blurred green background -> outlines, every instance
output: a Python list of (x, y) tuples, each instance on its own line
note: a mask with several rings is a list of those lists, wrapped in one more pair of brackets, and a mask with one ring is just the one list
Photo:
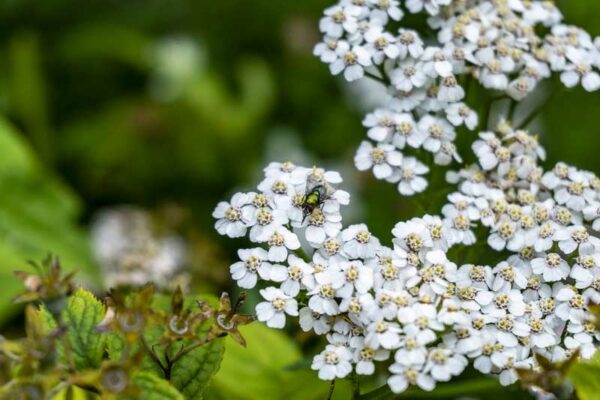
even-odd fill
[[(98, 209), (129, 203), (150, 210), (183, 236), (190, 245), (191, 289), (196, 292), (231, 290), (227, 269), (243, 242), (217, 237), (210, 214), (217, 202), (237, 190), (250, 190), (258, 181), (261, 169), (268, 161), (285, 159), (340, 168), (353, 194), (353, 208), (346, 221), (363, 220), (384, 240), (389, 240), (390, 222), (415, 215), (416, 200), (399, 199), (394, 186), (375, 182), (371, 175), (354, 172), (351, 156), (364, 135), (361, 105), (341, 80), (331, 77), (327, 67), (312, 56), (312, 46), (319, 40), (318, 19), (330, 0), (277, 1), (273, 0), (89, 0), (82, 2), (63, 0), (1, 0), (0, 5), (0, 330), (12, 330), (21, 323), (9, 301), (20, 287), (11, 271), (26, 268), (26, 259), (40, 259), (48, 250), (61, 256), (66, 267), (77, 268), (87, 285), (102, 290), (102, 276), (90, 252), (89, 225)], [(553, 97), (538, 123), (540, 137), (549, 152), (548, 166), (560, 159), (599, 173), (600, 136), (596, 134), (600, 96), (575, 89)], [(594, 35), (600, 34), (600, 2), (596, 0), (558, 1), (569, 23), (580, 25)]]

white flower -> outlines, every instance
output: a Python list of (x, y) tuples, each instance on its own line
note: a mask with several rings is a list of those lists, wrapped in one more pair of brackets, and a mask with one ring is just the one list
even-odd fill
[(558, 238), (562, 236), (560, 232), (563, 228), (559, 226), (553, 221), (548, 221), (543, 224), (535, 228), (529, 233), (527, 241), (529, 245), (532, 245), (537, 252), (544, 252), (550, 249), (554, 243)]
[(437, 47), (427, 47), (421, 57), (423, 61), (422, 69), (426, 75), (432, 78), (440, 77), (444, 78), (452, 76), (452, 64), (447, 60), (443, 50)]
[(508, 250), (515, 251), (519, 251), (524, 244), (524, 239), (521, 235), (516, 235), (517, 229), (517, 225), (509, 220), (501, 220), (497, 225), (493, 227), (491, 235), (488, 238), (488, 243), (494, 250), (501, 251), (506, 247)]
[(400, 169), (398, 178), (399, 180), (398, 189), (401, 194), (406, 196), (410, 196), (416, 193), (420, 193), (426, 189), (428, 183), (424, 178), (420, 176), (429, 172), (429, 168), (413, 157), (404, 157)]
[(358, 26), (357, 21), (357, 16), (361, 13), (361, 9), (352, 5), (348, 5), (344, 7), (338, 5), (326, 9), (324, 13), (325, 15), (320, 21), (319, 26), (321, 31), (327, 35), (333, 37), (338, 38), (342, 36), (345, 32), (352, 33), (356, 31)]
[(260, 207), (255, 211), (250, 220), (250, 224), (254, 226), (250, 229), (249, 239), (254, 242), (256, 242), (258, 237), (262, 235), (265, 230), (278, 226), (284, 225), (288, 223), (288, 212), (284, 209), (273, 209), (269, 207)]
[(600, 239), (590, 235), (586, 228), (580, 225), (574, 225), (560, 231), (557, 237), (559, 240), (559, 248), (566, 254), (572, 254), (577, 248), (581, 252), (587, 253), (595, 249), (600, 248)]
[(232, 238), (242, 237), (247, 233), (247, 226), (246, 222), (248, 217), (247, 212), (244, 211), (244, 207), (250, 203), (250, 195), (243, 193), (236, 193), (232, 198), (230, 202), (220, 202), (212, 213), (213, 218), (216, 218), (215, 229), (222, 235), (226, 235)]
[(561, 303), (556, 308), (555, 314), (564, 321), (570, 321), (574, 323), (580, 323), (586, 319), (586, 315), (584, 310), (585, 304), (585, 300), (582, 295), (577, 292), (574, 288), (557, 283), (553, 289), (553, 294), (555, 299)]
[(373, 349), (363, 344), (359, 347), (354, 350), (354, 361), (356, 365), (355, 369), (357, 374), (362, 375), (372, 375), (375, 370), (375, 365), (373, 361), (381, 361), (386, 360), (389, 356), (389, 351), (382, 349)]
[(343, 274), (322, 273), (315, 275), (316, 284), (314, 288), (310, 291), (308, 293), (310, 297), (308, 304), (310, 309), (320, 314), (335, 315), (339, 314), (339, 306), (335, 299), (336, 291), (345, 284), (345, 280)]
[(400, 222), (395, 225), (392, 232), (395, 238), (393, 241), (395, 246), (403, 250), (417, 253), (430, 248), (433, 246), (433, 242), (427, 226), (423, 221), (416, 218), (406, 222)]
[(321, 62), (329, 64), (335, 61), (337, 57), (336, 51), (339, 39), (327, 36), (323, 38), (323, 41), (316, 44), (313, 50), (313, 55), (320, 57)]
[(462, 355), (453, 353), (451, 349), (437, 348), (430, 351), (427, 362), (424, 368), (424, 372), (430, 373), (433, 378), (437, 381), (449, 381), (452, 376), (457, 376), (464, 370), (468, 363), (466, 358)]
[(525, 289), (527, 287), (528, 279), (530, 272), (523, 268), (516, 268), (508, 263), (507, 261), (501, 261), (493, 270), (495, 277), (491, 286), (491, 289), (496, 292), (505, 292), (511, 289), (513, 285), (521, 289)]
[(268, 288), (260, 290), (260, 292), (263, 298), (268, 301), (259, 303), (256, 308), (257, 317), (259, 321), (266, 322), (268, 327), (282, 329), (285, 325), (285, 314), (292, 316), (298, 316), (298, 308), (297, 301), (291, 297), (285, 294), (279, 289), (272, 287), (268, 287)]
[(374, 148), (369, 141), (363, 141), (358, 149), (354, 159), (356, 168), (361, 171), (365, 171), (372, 168), (373, 169), (373, 173), (377, 179), (385, 179), (390, 177), (394, 173), (394, 168), (400, 166), (402, 162), (402, 155), (400, 152), (396, 151), (394, 146), (382, 144)]
[(465, 95), (465, 91), (458, 83), (454, 75), (448, 75), (442, 79), (438, 94), (438, 100), (445, 102), (455, 103), (463, 99)]
[(464, 124), (469, 130), (474, 130), (478, 124), (478, 115), (471, 109), (463, 103), (455, 103), (449, 105), (446, 109), (446, 116), (449, 122), (456, 126), (460, 126)]
[(235, 263), (231, 265), (230, 270), (233, 279), (236, 280), (239, 287), (248, 289), (252, 288), (256, 285), (259, 275), (262, 280), (267, 280), (271, 279), (271, 272), (275, 267), (268, 262), (268, 252), (261, 248), (256, 248), (252, 249), (238, 249), (238, 255), (241, 261)]
[(405, 331), (408, 335), (415, 337), (418, 342), (425, 343), (429, 343), (434, 341), (436, 336), (434, 331), (440, 331), (444, 329), (444, 325), (438, 321), (436, 308), (433, 305), (417, 303), (411, 307), (398, 312), (398, 321), (402, 323)]
[(472, 286), (474, 289), (487, 290), (491, 286), (494, 279), (494, 276), (490, 267), (488, 266), (482, 266), (467, 264), (458, 268), (456, 278), (456, 283), (459, 288)]
[(435, 387), (435, 380), (428, 374), (423, 372), (423, 364), (417, 364), (413, 365), (409, 364), (402, 364), (398, 362), (392, 364), (389, 369), (392, 374), (389, 378), (387, 382), (391, 390), (395, 393), (399, 393), (403, 392), (411, 385), (415, 385), (426, 391), (432, 391)]
[(524, 302), (522, 293), (519, 290), (513, 289), (503, 293), (497, 293), (491, 303), (483, 308), (483, 312), (488, 315), (495, 317), (501, 317), (510, 312), (510, 315), (518, 317), (524, 315), (526, 307)]
[(460, 163), (462, 162), (462, 159), (458, 153), (455, 144), (451, 142), (447, 141), (441, 144), (439, 151), (435, 153), (434, 158), (434, 163), (438, 165), (449, 165), (453, 160)]
[(450, 4), (452, 0), (406, 0), (406, 6), (411, 13), (417, 13), (424, 9), (431, 15), (437, 15), (441, 6), (445, 6)]
[[(365, 127), (369, 128), (366, 135), (371, 139), (377, 142), (386, 142), (391, 139), (396, 129), (396, 126), (401, 122), (397, 120), (397, 114), (392, 111), (386, 109), (380, 108), (371, 113), (367, 114), (362, 122)], [(412, 118), (411, 114), (406, 114), (408, 115)]]
[(496, 327), (492, 329), (494, 335), (501, 344), (508, 347), (514, 347), (518, 345), (518, 337), (527, 337), (530, 332), (530, 327), (525, 323), (508, 315), (504, 315), (496, 320)]
[(342, 231), (342, 240), (344, 241), (343, 250), (351, 259), (362, 258), (362, 259), (375, 257), (380, 245), (379, 240), (371, 234), (365, 224), (355, 224), (357, 225), (352, 225)]
[(567, 336), (564, 341), (566, 348), (571, 350), (580, 349), (582, 358), (587, 359), (591, 358), (597, 350), (596, 346), (594, 343), (594, 337), (597, 338), (597, 334), (592, 323), (588, 322), (583, 323), (568, 323), (567, 331), (573, 336)]
[(378, 65), (383, 63), (387, 59), (396, 59), (399, 55), (400, 51), (396, 43), (396, 38), (388, 32), (384, 32), (382, 26), (374, 26), (365, 33), (365, 38), (368, 44), (369, 44), (367, 48), (372, 54), (373, 62)]
[(393, 138), (393, 144), (399, 149), (403, 149), (407, 144), (414, 148), (419, 148), (422, 144), (425, 138), (425, 136), (418, 128), (413, 118), (412, 114), (406, 113), (396, 114), (396, 132)]
[(428, 79), (422, 71), (422, 66), (411, 59), (407, 59), (398, 64), (397, 68), (392, 71), (390, 75), (391, 80), (396, 89), (406, 92), (410, 92), (412, 89), (423, 87)]
[(512, 355), (514, 358), (514, 350), (499, 343), (495, 335), (490, 330), (484, 330), (481, 336), (483, 342), (480, 348), (468, 356), (475, 358), (473, 365), (475, 369), (485, 374), (489, 374), (492, 370), (493, 367), (503, 369), (508, 366), (509, 359)]
[(400, 342), (400, 336), (399, 334), (401, 330), (398, 324), (386, 321), (382, 319), (375, 320), (367, 328), (365, 343), (369, 346), (376, 349), (381, 347), (388, 350), (397, 348)]
[(600, 270), (600, 253), (599, 253), (590, 249), (588, 251), (579, 251), (579, 256), (576, 260), (576, 262), (571, 270), (570, 277), (576, 280), (576, 288), (584, 288), (589, 287), (593, 283), (596, 276)]
[(302, 286), (310, 288), (314, 287), (315, 283), (313, 275), (314, 268), (300, 258), (292, 254), (288, 256), (288, 267), (280, 266), (273, 267), (270, 274), (270, 280), (277, 282), (282, 282), (281, 287), (282, 291), (287, 295), (294, 297), (297, 296)]
[(567, 52), (567, 57), (574, 63), (567, 66), (560, 76), (561, 80), (564, 85), (570, 88), (575, 87), (580, 81), (584, 89), (590, 92), (598, 90), (600, 87), (600, 75), (592, 69), (594, 62), (593, 56), (588, 52), (574, 50), (570, 52)]
[(556, 316), (551, 316), (544, 319), (531, 318), (528, 323), (531, 330), (529, 337), (530, 344), (538, 348), (546, 348), (558, 344), (560, 340), (557, 336), (555, 324)]
[(497, 59), (493, 59), (488, 62), (481, 68), (480, 77), (481, 82), (484, 87), (490, 89), (503, 90), (507, 89), (508, 85), (508, 79), (506, 75), (506, 68), (503, 68), (503, 63)]
[(345, 378), (352, 370), (351, 362), (352, 358), (352, 354), (348, 348), (344, 346), (330, 345), (326, 346), (325, 350), (320, 354), (315, 356), (311, 368), (314, 370), (319, 370), (318, 375), (321, 380), (333, 380), (337, 378)]
[(424, 50), (423, 43), (419, 36), (417, 32), (402, 28), (399, 30), (398, 41), (399, 55), (401, 59), (403, 59), (410, 56), (416, 59), (420, 57)]
[(429, 115), (425, 115), (420, 119), (418, 126), (420, 131), (427, 135), (422, 147), (431, 152), (436, 152), (440, 149), (443, 142), (455, 140), (456, 135), (454, 129), (446, 120)]
[(404, 14), (400, 8), (398, 0), (367, 0), (373, 5), (373, 10), (371, 13), (370, 18), (378, 21), (384, 24), (388, 23), (388, 15), (392, 20), (398, 21), (402, 18)]
[(351, 49), (350, 44), (344, 41), (339, 41), (336, 51), (337, 57), (330, 65), (330, 70), (333, 75), (339, 75), (343, 70), (345, 79), (348, 81), (353, 81), (362, 78), (364, 75), (364, 67), (372, 65), (370, 53), (364, 48), (360, 46), (353, 46)]
[(318, 335), (323, 335), (327, 333), (331, 330), (330, 317), (326, 315), (317, 313), (312, 310), (308, 307), (305, 307), (299, 310), (299, 323), (302, 330), (306, 332), (313, 330)]
[(282, 226), (278, 226), (276, 227), (270, 227), (264, 230), (261, 235), (256, 238), (260, 242), (265, 242), (269, 245), (268, 258), (270, 261), (279, 262), (283, 261), (287, 258), (288, 250), (295, 250), (301, 247), (297, 236), (286, 228)]
[(352, 297), (348, 297), (343, 299), (340, 304), (340, 311), (348, 314), (351, 321), (358, 325), (364, 324), (370, 322), (370, 316), (376, 306), (375, 301), (370, 293), (365, 293)]
[(553, 282), (565, 279), (570, 274), (570, 268), (567, 262), (560, 257), (557, 253), (550, 253), (541, 258), (536, 258), (531, 261), (531, 266), (534, 273), (539, 274), (543, 276), (544, 281), (549, 282)]
[(342, 217), (339, 211), (328, 213), (316, 207), (311, 214), (310, 213), (306, 219), (307, 225), (305, 233), (306, 240), (314, 247), (320, 247), (327, 237), (334, 237), (342, 230)]
[(354, 261), (344, 262), (337, 265), (337, 268), (330, 268), (322, 274), (328, 276), (326, 279), (333, 281), (342, 281), (343, 285), (336, 290), (336, 296), (342, 298), (347, 298), (353, 295), (356, 290), (356, 294), (363, 294), (368, 292), (373, 286), (373, 271), (368, 267), (364, 266), (362, 262), (355, 260)]

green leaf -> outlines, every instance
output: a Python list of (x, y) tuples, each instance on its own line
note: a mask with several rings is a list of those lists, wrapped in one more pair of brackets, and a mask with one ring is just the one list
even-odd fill
[(126, 396), (119, 396), (120, 400), (140, 399), (149, 400), (186, 400), (186, 398), (175, 388), (167, 381), (153, 374), (153, 373), (141, 371), (135, 374), (132, 379), (132, 383), (139, 391), (134, 397)]
[(97, 271), (93, 268), (86, 234), (75, 223), (81, 208), (79, 201), (73, 192), (40, 164), (30, 146), (6, 120), (0, 117), (0, 148), (2, 152), (0, 159), (0, 189), (3, 193), (0, 197), (0, 294), (0, 325), (20, 308), (8, 301), (23, 290), (21, 282), (13, 276), (13, 271), (18, 269), (25, 270), (27, 260), (42, 259), (49, 252), (59, 255), (66, 272), (75, 269), (81, 270), (77, 277), (91, 284), (97, 280)]
[(105, 314), (105, 306), (89, 292), (84, 289), (80, 288), (69, 298), (67, 307), (63, 314), (63, 321), (67, 329), (66, 333), (68, 348), (64, 348), (63, 361), (68, 361), (72, 360), (74, 367), (79, 370), (87, 368), (97, 368), (101, 363), (104, 351), (106, 341), (106, 337), (99, 332), (96, 327), (102, 320)]
[(41, 305), (38, 311), (41, 317), (44, 324), (44, 334), (48, 334), (57, 328), (58, 326), (53, 316), (52, 315), (44, 305)]
[(203, 391), (206, 389), (211, 379), (217, 372), (221, 363), (225, 349), (224, 339), (216, 339), (192, 351), (186, 355), (174, 365), (171, 375), (171, 382), (177, 388), (189, 399), (201, 399)]
[[(229, 338), (225, 339), (227, 349), (219, 371), (214, 378), (204, 397), (211, 400), (220, 399), (256, 400), (267, 399), (298, 400), (321, 400), (327, 397), (329, 382), (319, 380), (315, 371), (307, 369), (299, 369), (293, 370), (289, 367), (297, 364), (304, 359), (295, 342), (280, 331), (268, 328), (261, 323), (253, 323), (240, 329), (248, 344), (247, 348), (243, 348)], [(350, 382), (340, 379), (336, 384), (333, 399), (350, 399), (352, 392)]]
[(590, 360), (586, 362), (580, 362), (574, 365), (569, 371), (568, 376), (575, 387), (575, 389), (580, 400), (597, 400), (600, 392), (600, 380), (598, 379), (600, 376), (600, 352), (596, 352), (595, 356)]

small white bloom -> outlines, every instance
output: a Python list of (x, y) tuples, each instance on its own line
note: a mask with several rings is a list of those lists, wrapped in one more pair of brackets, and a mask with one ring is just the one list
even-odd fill
[(351, 259), (362, 258), (362, 259), (375, 257), (380, 245), (379, 240), (371, 234), (365, 224), (355, 224), (357, 225), (352, 225), (342, 231), (342, 240), (344, 241), (343, 250)]
[(392, 83), (396, 89), (406, 92), (409, 92), (416, 88), (420, 88), (424, 86), (427, 80), (427, 78), (422, 71), (422, 66), (411, 59), (407, 59), (399, 63), (398, 67), (391, 72), (390, 76)]
[(377, 179), (385, 179), (390, 177), (394, 173), (394, 168), (400, 166), (402, 162), (402, 155), (400, 152), (396, 151), (394, 146), (390, 145), (381, 144), (374, 148), (371, 143), (367, 141), (363, 141), (359, 147), (355, 156), (354, 161), (358, 170), (365, 171), (372, 168), (373, 169), (373, 173)]
[(295, 250), (301, 247), (297, 236), (286, 228), (282, 226), (277, 226), (275, 227), (270, 227), (264, 230), (261, 235), (257, 237), (257, 241), (267, 243), (269, 247), (268, 254), (270, 261), (279, 262), (283, 261), (287, 258), (288, 250)]
[[(397, 178), (399, 180), (398, 189), (401, 194), (406, 196), (410, 196), (416, 193), (419, 193), (425, 190), (428, 184), (426, 180), (421, 175), (425, 174), (429, 172), (429, 168), (413, 157), (404, 157)], [(390, 179), (391, 181), (395, 181), (396, 179)]]
[(213, 212), (212, 216), (217, 219), (215, 226), (219, 234), (228, 236), (232, 238), (242, 237), (247, 233), (247, 222), (249, 215), (245, 215), (250, 211), (245, 211), (245, 207), (250, 203), (250, 195), (243, 193), (236, 193), (232, 198), (230, 202), (220, 202)]
[(352, 354), (348, 348), (344, 346), (330, 345), (326, 346), (325, 350), (320, 354), (315, 356), (311, 368), (314, 370), (319, 370), (318, 375), (321, 380), (333, 380), (337, 378), (345, 378), (352, 370), (351, 362), (352, 358)]
[(268, 262), (268, 252), (261, 248), (255, 248), (253, 249), (238, 249), (238, 255), (241, 261), (235, 263), (231, 265), (230, 270), (233, 279), (236, 280), (239, 287), (248, 289), (252, 288), (256, 285), (259, 275), (262, 280), (271, 280), (271, 272), (275, 267)]
[(545, 282), (553, 282), (565, 279), (570, 274), (570, 268), (567, 262), (561, 258), (559, 254), (555, 253), (550, 253), (542, 257), (531, 260), (531, 266), (534, 273), (542, 275)]
[(449, 122), (458, 127), (458, 126), (465, 125), (469, 130), (474, 130), (478, 124), (478, 115), (471, 109), (463, 103), (455, 103), (449, 105), (446, 109), (446, 115)]
[(336, 52), (337, 56), (336, 60), (330, 64), (330, 70), (333, 75), (339, 75), (343, 70), (345, 79), (348, 81), (353, 81), (362, 78), (364, 75), (364, 67), (372, 65), (370, 53), (364, 48), (360, 46), (356, 46), (350, 47), (349, 43), (344, 41), (340, 41), (337, 46)]
[(257, 317), (259, 321), (266, 322), (268, 327), (282, 329), (285, 325), (285, 315), (298, 316), (298, 308), (297, 301), (288, 295), (284, 294), (282, 290), (272, 287), (268, 287), (268, 288), (260, 290), (260, 293), (266, 301), (259, 303), (256, 307)]

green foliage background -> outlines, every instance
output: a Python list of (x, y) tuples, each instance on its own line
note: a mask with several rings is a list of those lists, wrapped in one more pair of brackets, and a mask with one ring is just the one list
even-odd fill
[[(0, 2), (0, 328), (8, 333), (20, 331), (21, 321), (9, 301), (21, 285), (12, 276), (13, 269), (26, 269), (26, 259), (38, 259), (49, 250), (62, 256), (64, 266), (81, 270), (79, 277), (88, 287), (99, 290), (103, 284), (91, 256), (86, 229), (94, 213), (102, 207), (119, 204), (137, 204), (155, 210), (174, 206), (184, 214), (186, 232), (193, 244), (192, 269), (195, 289), (209, 294), (231, 289), (226, 270), (241, 243), (217, 237), (210, 214), (216, 203), (236, 190), (253, 187), (265, 162), (290, 158), (302, 163), (331, 165), (341, 169), (352, 191), (356, 211), (346, 220), (362, 219), (384, 240), (389, 240), (390, 222), (416, 214), (421, 199), (400, 199), (393, 186), (377, 183), (370, 176), (353, 171), (352, 154), (364, 135), (359, 107), (350, 100), (344, 85), (329, 75), (328, 68), (312, 56), (312, 47), (318, 40), (317, 21), (330, 0), (275, 1), (271, 0), (91, 0), (83, 2), (64, 0), (4, 0)], [(560, 159), (599, 173), (600, 137), (597, 133), (600, 93), (558, 90), (537, 122), (537, 130), (549, 154), (548, 166)], [(300, 350), (289, 337), (248, 326), (249, 340), (265, 338), (290, 359), (269, 360), (268, 349), (231, 350), (230, 359), (249, 366), (246, 372), (225, 356), (223, 371), (257, 380), (255, 393), (273, 393), (268, 385), (278, 381), (295, 382), (307, 379), (302, 372), (283, 373), (279, 367), (299, 360), (312, 342), (305, 342)], [(568, 22), (580, 25), (594, 35), (600, 34), (598, 0), (558, 1)], [(243, 396), (216, 375), (214, 399)], [(182, 68), (180, 60), (188, 58), (191, 50), (193, 60)], [(316, 398), (324, 387), (316, 384)]]

